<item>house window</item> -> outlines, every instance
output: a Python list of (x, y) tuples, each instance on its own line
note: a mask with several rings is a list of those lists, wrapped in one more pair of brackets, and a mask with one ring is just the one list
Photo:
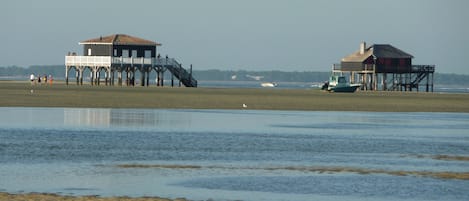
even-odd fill
[(88, 56), (91, 56), (92, 52), (92, 49), (90, 48), (88, 48)]
[(152, 54), (151, 50), (145, 50), (144, 55), (145, 58), (151, 58), (152, 55), (151, 52)]
[(137, 50), (132, 50), (132, 55), (130, 55), (134, 58), (138, 57), (137, 56)]
[(129, 50), (125, 49), (123, 49), (122, 52), (122, 57), (127, 58), (131, 55), (129, 55)]
[(113, 54), (113, 56), (117, 57), (117, 49), (114, 49)]

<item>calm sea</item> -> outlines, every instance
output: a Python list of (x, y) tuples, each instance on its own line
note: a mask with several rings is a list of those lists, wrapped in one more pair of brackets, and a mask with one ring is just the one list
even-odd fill
[(138, 196), (184, 197), (194, 200), (362, 200), (469, 200), (469, 181), (423, 176), (418, 174), (398, 175), (392, 172), (469, 172), (469, 161), (439, 160), (437, 155), (469, 156), (469, 113), (391, 113), (369, 112), (311, 112), (289, 111), (217, 110), (92, 109), (58, 108), (0, 108), (0, 191), (15, 193), (20, 192), (47, 192), (67, 195)]
[[(262, 88), (261, 83), (265, 81), (216, 81), (198, 80), (198, 87), (223, 88)], [(318, 82), (275, 82), (279, 85), (275, 88), (284, 89), (320, 89), (323, 84), (324, 83)], [(437, 83), (434, 87), (434, 92), (441, 93), (469, 93), (469, 85), (441, 85)], [(0, 76), (0, 80), (23, 81), (29, 81), (29, 76), (20, 77), (16, 76), (9, 77), (7, 76)], [(171, 86), (171, 82), (170, 78), (166, 78), (164, 85), (167, 86)], [(154, 79), (150, 79), (150, 84), (153, 85), (156, 83)], [(85, 82), (89, 84), (89, 78), (85, 76)], [(65, 79), (60, 77), (58, 79), (56, 76), (55, 80), (59, 80), (63, 81)], [(420, 91), (425, 91), (425, 87), (421, 85)], [(178, 81), (175, 81), (173, 85), (178, 86)], [(139, 82), (139, 80), (136, 81)]]

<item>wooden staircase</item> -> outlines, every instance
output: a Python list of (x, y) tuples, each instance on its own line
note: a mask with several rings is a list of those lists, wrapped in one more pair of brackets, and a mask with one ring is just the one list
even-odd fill
[(173, 65), (167, 65), (166, 67), (184, 86), (189, 87), (197, 87), (197, 81), (192, 75), (192, 69), (190, 69), (190, 72), (183, 68), (182, 65), (175, 60), (174, 60), (170, 63)]

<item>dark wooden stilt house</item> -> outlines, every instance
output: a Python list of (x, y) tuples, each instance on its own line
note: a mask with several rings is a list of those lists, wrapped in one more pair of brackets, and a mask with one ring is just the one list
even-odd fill
[[(425, 86), (426, 91), (433, 91), (433, 76), (435, 69), (435, 65), (413, 65), (412, 62), (413, 56), (389, 44), (375, 44), (367, 48), (365, 41), (359, 45), (361, 46), (359, 50), (345, 57), (341, 60), (341, 64), (336, 64), (332, 67), (334, 72), (350, 74), (350, 81), (354, 83), (361, 83), (362, 85), (361, 90), (383, 90), (406, 91), (411, 91), (414, 89), (418, 91), (420, 87)], [(424, 84), (421, 82), (426, 81)]]

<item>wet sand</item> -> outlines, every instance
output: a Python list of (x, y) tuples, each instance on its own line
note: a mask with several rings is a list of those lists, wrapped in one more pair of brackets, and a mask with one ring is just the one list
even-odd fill
[(0, 200), (5, 201), (187, 201), (183, 198), (173, 199), (175, 200), (155, 197), (142, 197), (138, 198), (124, 197), (110, 197), (88, 196), (64, 196), (55, 194), (39, 193), (12, 194), (0, 192)]
[(0, 81), (0, 106), (5, 107), (70, 107), (93, 108), (154, 108), (177, 109), (246, 109), (269, 110), (298, 110), (321, 111), (366, 111), (389, 112), (469, 112), (469, 94), (449, 94), (417, 92), (371, 92), (341, 93), (330, 93), (314, 89), (249, 89), (215, 88), (184, 88), (158, 87), (154, 86), (146, 87), (93, 86), (87, 85), (80, 86), (57, 83), (53, 85), (39, 85), (31, 86), (29, 82)]
[(336, 173), (344, 173), (367, 174), (384, 174), (396, 176), (411, 176), (430, 177), (440, 179), (448, 179), (465, 180), (469, 180), (469, 172), (446, 172), (424, 171), (396, 170), (372, 169), (352, 167), (337, 167), (333, 166), (329, 167), (321, 166), (302, 166), (270, 167), (236, 167), (214, 166), (181, 165), (172, 165), (150, 164), (121, 164), (116, 167), (123, 168), (132, 168), (136, 169), (143, 168), (152, 168), (175, 169), (200, 169), (204, 168), (211, 169), (223, 169), (246, 170), (256, 170), (279, 171), (295, 171), (306, 172), (325, 173), (329, 174)]

